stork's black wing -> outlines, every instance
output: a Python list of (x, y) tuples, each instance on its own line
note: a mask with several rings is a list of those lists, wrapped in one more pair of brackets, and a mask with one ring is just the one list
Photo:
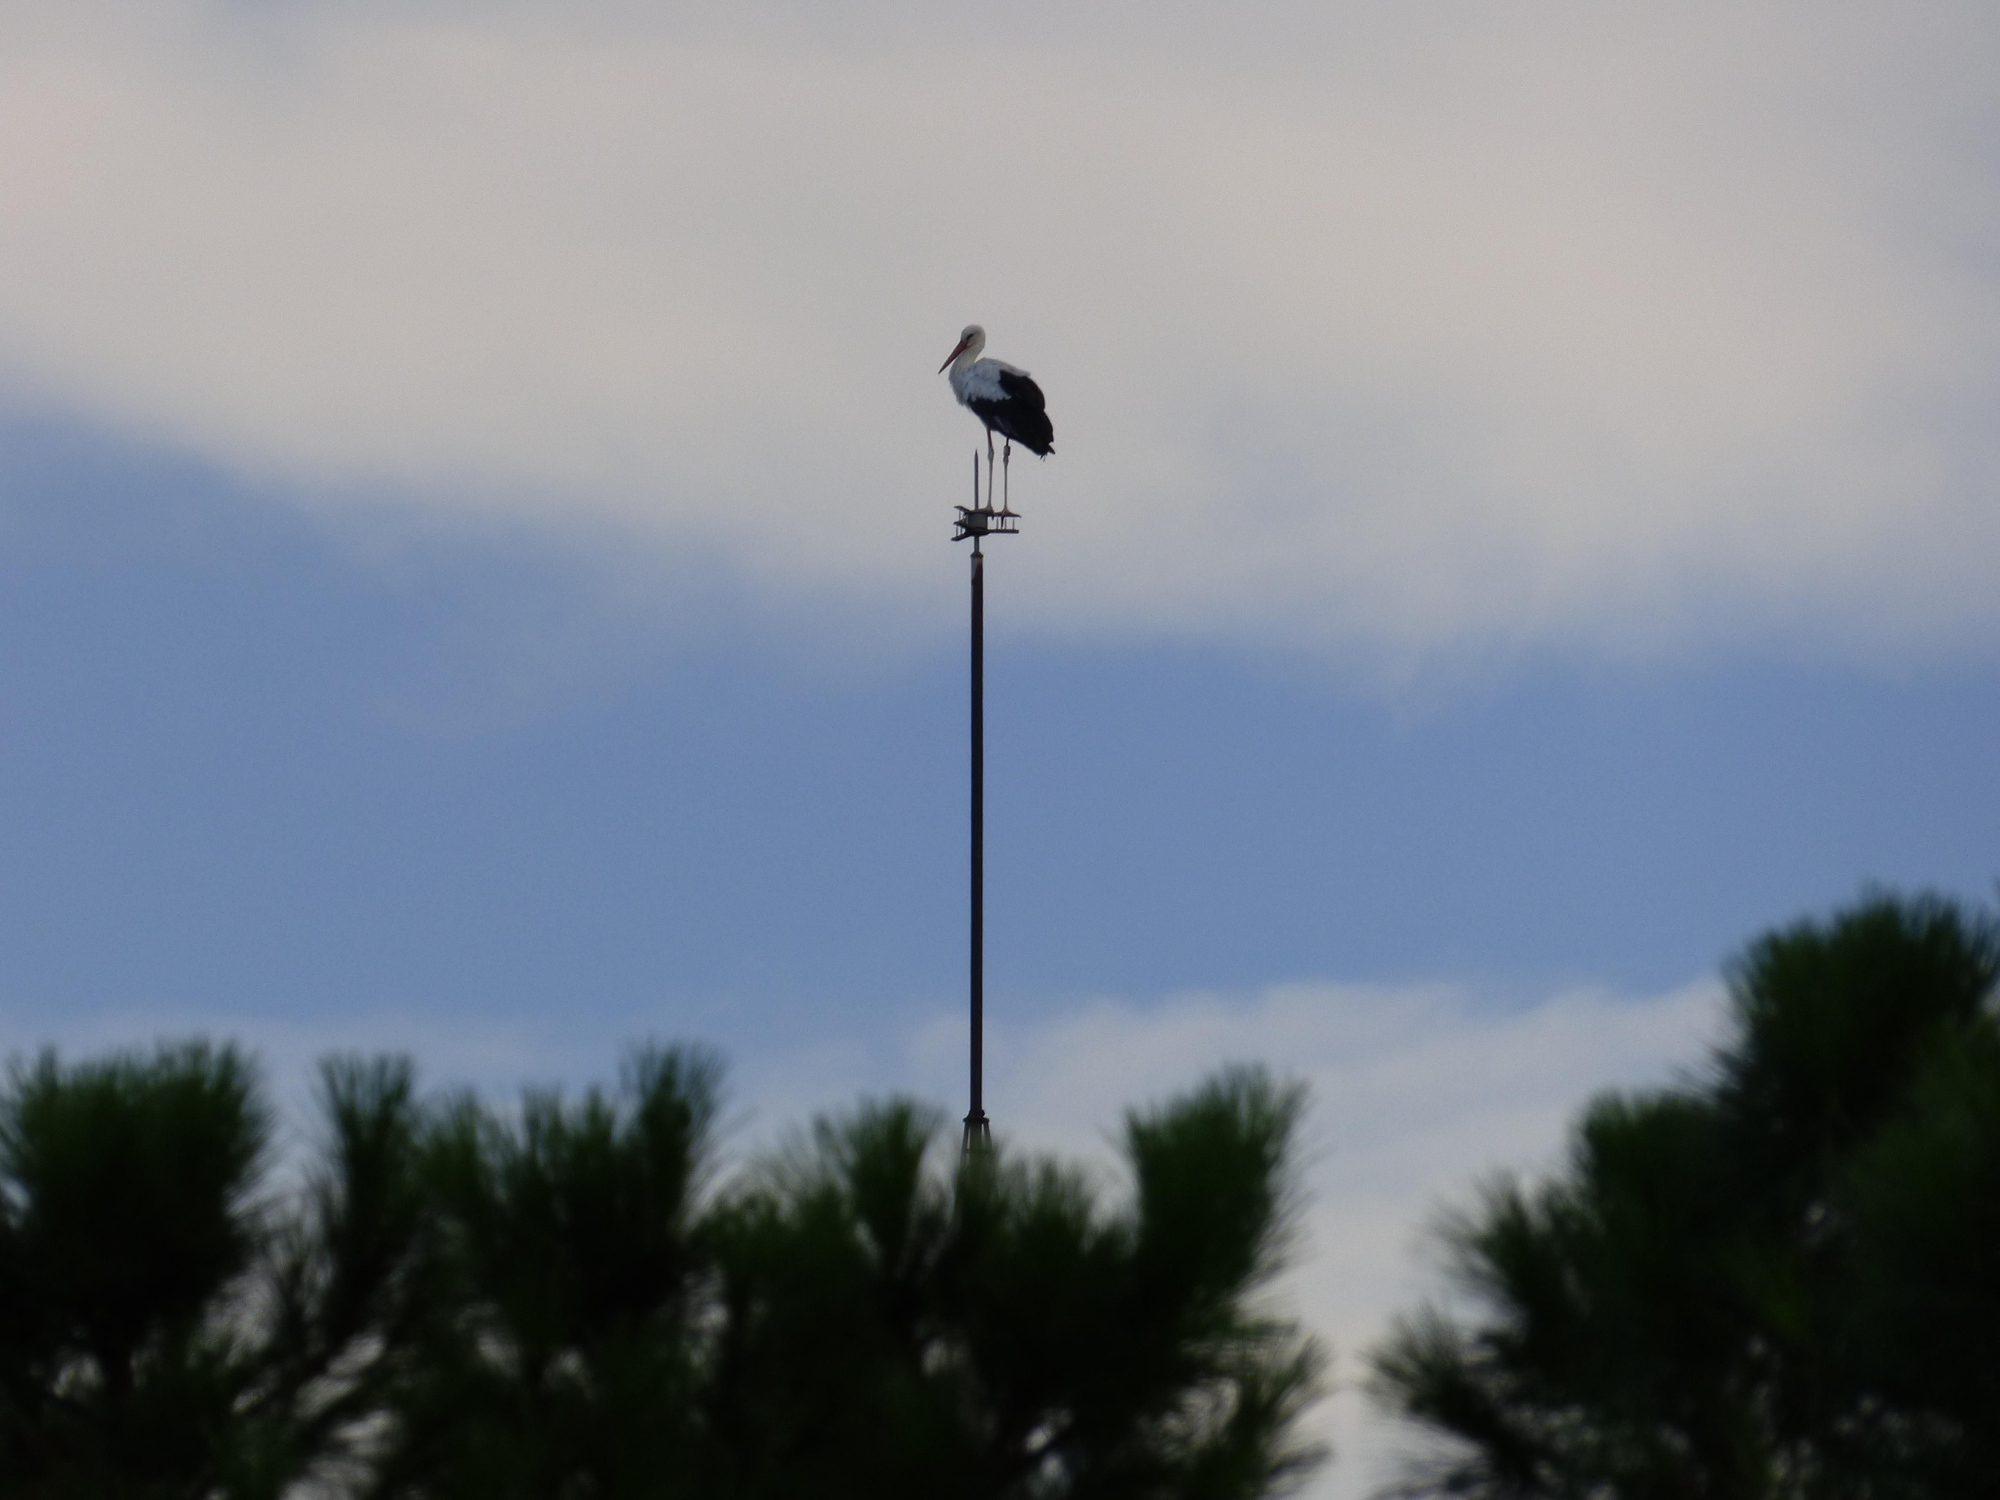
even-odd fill
[(998, 383), (1010, 402), (1018, 404), (1022, 409), (1040, 413), (1045, 412), (1045, 397), (1038, 385), (1026, 373), (1015, 370), (1003, 369), (998, 372)]
[(1004, 399), (994, 400), (975, 398), (966, 403), (988, 427), (1035, 453), (1045, 456), (1053, 452), (1053, 428), (1046, 412), (1043, 392), (1030, 377), (1017, 371), (1003, 370), (996, 375)]

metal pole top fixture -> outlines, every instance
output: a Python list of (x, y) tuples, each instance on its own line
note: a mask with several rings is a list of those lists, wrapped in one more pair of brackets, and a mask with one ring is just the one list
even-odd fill
[(991, 461), (989, 456), (987, 496), (983, 506), (980, 497), (978, 453), (975, 449), (973, 456), (973, 504), (955, 506), (957, 513), (953, 541), (973, 539), (975, 555), (980, 552), (979, 541), (989, 535), (1018, 535), (1019, 515), (1011, 510), (1003, 497), (1002, 508), (996, 509), (991, 504)]

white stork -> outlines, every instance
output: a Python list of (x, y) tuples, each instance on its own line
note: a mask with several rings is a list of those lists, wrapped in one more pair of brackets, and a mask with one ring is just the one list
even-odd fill
[(1053, 452), (1053, 427), (1046, 413), (1043, 393), (1026, 371), (997, 360), (979, 357), (987, 339), (982, 326), (969, 324), (939, 372), (950, 369), (949, 382), (958, 401), (980, 419), (987, 431), (989, 464), (988, 505), (990, 509), (991, 470), (993, 461), (993, 434), (997, 431), (1006, 443), (1003, 452), (1003, 496), (1005, 471), (1011, 457), (1011, 444), (1016, 441), (1042, 457)]

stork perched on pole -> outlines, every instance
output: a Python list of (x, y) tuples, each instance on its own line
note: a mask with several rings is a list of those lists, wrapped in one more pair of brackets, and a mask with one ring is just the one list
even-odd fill
[(980, 419), (987, 432), (988, 460), (988, 509), (990, 501), (994, 432), (1003, 437), (1003, 504), (1005, 508), (1005, 479), (1014, 441), (1042, 457), (1053, 452), (1053, 429), (1046, 412), (1043, 392), (1024, 370), (998, 360), (979, 357), (987, 339), (982, 326), (968, 325), (940, 371), (950, 368), (949, 382), (958, 401)]

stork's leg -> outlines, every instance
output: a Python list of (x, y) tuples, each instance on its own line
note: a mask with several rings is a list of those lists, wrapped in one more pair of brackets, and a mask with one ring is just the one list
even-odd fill
[(1008, 481), (1011, 453), (1011, 438), (1003, 442), (1002, 459), (1003, 500), (1002, 513), (1011, 515), (1010, 492)]

